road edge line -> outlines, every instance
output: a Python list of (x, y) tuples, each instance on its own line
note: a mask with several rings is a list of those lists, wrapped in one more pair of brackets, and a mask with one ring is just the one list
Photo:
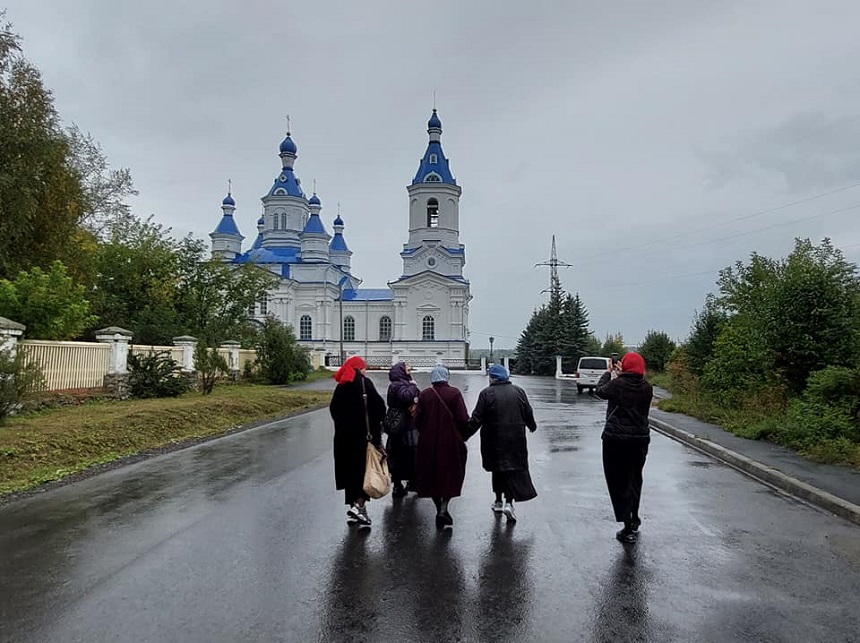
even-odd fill
[(653, 418), (648, 418), (652, 428), (669, 437), (703, 452), (738, 469), (749, 476), (764, 482), (800, 499), (860, 526), (860, 506), (843, 499), (773, 468), (715, 443), (673, 426), (665, 421)]

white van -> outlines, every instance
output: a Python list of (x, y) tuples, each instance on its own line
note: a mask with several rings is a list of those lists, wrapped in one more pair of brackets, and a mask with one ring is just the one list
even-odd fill
[(578, 393), (582, 393), (583, 389), (588, 388), (593, 391), (603, 374), (609, 369), (610, 363), (610, 358), (595, 356), (588, 357), (580, 357), (575, 375)]

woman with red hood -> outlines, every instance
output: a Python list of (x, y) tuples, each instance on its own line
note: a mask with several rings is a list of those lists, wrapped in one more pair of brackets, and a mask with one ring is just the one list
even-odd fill
[[(608, 401), (605, 425), (602, 435), (604, 472), (616, 519), (625, 525), (615, 537), (623, 543), (632, 543), (636, 541), (641, 520), (638, 514), (643, 480), (642, 475), (650, 441), (649, 411), (652, 399), (652, 387), (644, 378), (646, 367), (644, 358), (637, 353), (626, 353), (621, 360), (620, 365), (614, 362), (600, 380), (593, 394)], [(617, 377), (612, 378), (613, 373), (617, 373)]]
[(329, 407), (334, 423), (334, 456), (336, 489), (345, 491), (345, 502), (349, 507), (346, 520), (366, 525), (372, 524), (365, 505), (370, 499), (364, 491), (364, 482), (369, 423), (370, 439), (376, 447), (381, 448), (381, 426), (385, 413), (385, 404), (370, 379), (365, 376), (367, 366), (365, 360), (357, 356), (349, 358), (333, 377), (338, 382)]

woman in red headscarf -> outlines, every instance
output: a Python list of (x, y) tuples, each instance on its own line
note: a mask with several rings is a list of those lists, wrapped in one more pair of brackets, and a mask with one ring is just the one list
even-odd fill
[[(637, 353), (632, 352), (624, 355), (619, 364), (614, 362), (599, 381), (594, 393), (598, 397), (608, 400), (605, 425), (602, 435), (604, 472), (616, 519), (625, 526), (615, 535), (623, 544), (636, 542), (641, 521), (639, 509), (643, 480), (642, 473), (647, 455), (650, 438), (649, 411), (652, 400), (652, 387), (645, 379), (646, 364), (644, 358)], [(613, 379), (613, 373), (618, 375)]]
[(367, 448), (368, 420), (372, 443), (381, 449), (381, 426), (385, 413), (385, 405), (370, 379), (365, 376), (367, 366), (365, 360), (357, 356), (350, 357), (333, 377), (338, 383), (329, 406), (334, 423), (334, 456), (336, 489), (345, 491), (345, 502), (348, 506), (347, 521), (368, 525), (372, 524), (365, 506), (369, 498), (363, 491)]

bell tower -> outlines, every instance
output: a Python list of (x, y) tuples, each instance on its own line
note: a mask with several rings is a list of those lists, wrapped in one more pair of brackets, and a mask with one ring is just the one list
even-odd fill
[(441, 147), (442, 124), (435, 107), (428, 122), (429, 141), (413, 181), (407, 188), (410, 203), (409, 216), (409, 239), (401, 253), (404, 263), (403, 277), (430, 270), (446, 276), (462, 276), (465, 259), (465, 247), (459, 243), (459, 201), (462, 190), (451, 173), (448, 160)]

